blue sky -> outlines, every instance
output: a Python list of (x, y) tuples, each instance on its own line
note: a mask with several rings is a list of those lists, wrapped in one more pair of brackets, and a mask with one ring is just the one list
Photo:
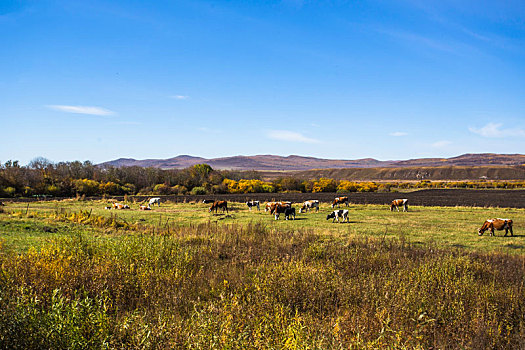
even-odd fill
[(0, 161), (19, 160), (24, 164), (40, 155), (53, 161), (90, 160), (96, 163), (122, 157), (143, 158), (167, 158), (182, 154), (209, 157), (264, 154), (299, 155), (345, 159), (371, 157), (383, 160), (423, 157), (448, 157), (466, 153), (525, 153), (525, 1), (418, 1), (414, 0), (372, 1), (141, 1), (1, 0), (0, 7), (0, 115), (1, 134)]

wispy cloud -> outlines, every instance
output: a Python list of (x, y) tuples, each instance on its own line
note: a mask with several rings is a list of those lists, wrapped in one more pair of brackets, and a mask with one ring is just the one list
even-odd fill
[(426, 47), (436, 50), (454, 54), (458, 53), (457, 49), (456, 44), (451, 41), (444, 41), (424, 36), (417, 33), (412, 32), (403, 30), (398, 30), (382, 28), (377, 28), (376, 31), (380, 33), (391, 37), (397, 40)]
[(442, 148), (448, 146), (452, 144), (452, 142), (447, 140), (442, 140), (440, 141), (434, 142), (431, 146), (435, 148)]
[(305, 136), (300, 133), (291, 131), (283, 130), (272, 130), (267, 133), (268, 137), (272, 139), (291, 142), (312, 143), (320, 143), (320, 141), (316, 139), (310, 138)]
[(513, 137), (525, 137), (525, 130), (520, 128), (508, 129), (502, 129), (503, 123), (493, 123), (491, 122), (480, 128), (469, 127), (469, 131), (476, 134), (480, 135), (484, 137), (492, 138)]
[(101, 107), (91, 106), (82, 106), (60, 105), (47, 105), (46, 107), (53, 110), (70, 113), (81, 114), (101, 116), (110, 116), (115, 114), (115, 112)]
[(184, 100), (189, 99), (189, 96), (185, 95), (174, 95), (170, 96), (170, 98), (180, 100)]
[(405, 132), (396, 131), (398, 132), (393, 132), (388, 135), (392, 136), (397, 137), (407, 136), (409, 134)]
[(206, 133), (215, 133), (213, 134), (221, 133), (221, 130), (217, 129), (213, 129), (206, 127), (199, 127), (198, 130)]

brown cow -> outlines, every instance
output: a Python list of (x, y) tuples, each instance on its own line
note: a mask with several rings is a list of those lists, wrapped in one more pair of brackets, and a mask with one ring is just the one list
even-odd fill
[(282, 207), (291, 207), (291, 202), (271, 202), (271, 204), (269, 208), (271, 216), (272, 215), (275, 213), (275, 212), (277, 208)]
[(296, 215), (295, 208), (291, 207), (292, 206), (286, 205), (277, 204), (272, 208), (272, 212), (275, 216), (275, 220), (279, 220), (279, 215), (283, 212), (285, 216), (285, 220), (295, 220)]
[(140, 205), (139, 209), (142, 210), (152, 210), (150, 206), (149, 205), (145, 206), (147, 205)]
[(209, 209), (209, 212), (212, 212), (213, 209), (215, 209), (215, 214), (219, 208), (222, 208), (222, 211), (228, 213), (227, 203), (228, 202), (223, 200), (221, 201), (215, 201)]
[(112, 205), (113, 209), (130, 209), (130, 206), (126, 204), (118, 203), (113, 203)]
[(267, 202), (265, 208), (265, 212), (270, 211), (272, 215), (273, 214), (272, 209), (273, 206), (274, 208), (276, 204), (285, 205), (291, 206), (292, 202), (286, 201), (284, 202)]
[(407, 206), (408, 199), (396, 199), (392, 201), (391, 204), (390, 210), (393, 211), (394, 209), (398, 209), (396, 210), (399, 211), (399, 207), (402, 206), (403, 206), (403, 211), (408, 211), (408, 204)]
[(333, 208), (336, 206), (338, 207), (341, 206), (339, 205), (344, 203), (347, 207), (348, 205), (348, 197), (344, 196), (345, 197), (336, 197), (331, 205), (332, 209)]
[(496, 218), (494, 219), (490, 219), (486, 220), (482, 226), (478, 231), (478, 235), (481, 236), (486, 230), (490, 230), (491, 234), (491, 236), (494, 236), (494, 229), (499, 230), (505, 230), (505, 236), (507, 236), (509, 230), (511, 234), (512, 237), (513, 235), (513, 231), (512, 227), (513, 221), (509, 219), (506, 219)]

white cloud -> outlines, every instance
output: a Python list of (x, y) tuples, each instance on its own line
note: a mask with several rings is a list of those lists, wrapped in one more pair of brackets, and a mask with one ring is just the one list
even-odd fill
[(320, 143), (320, 141), (316, 139), (306, 137), (300, 133), (284, 130), (272, 130), (267, 133), (268, 138), (279, 140), (292, 142), (313, 143)]
[(185, 100), (189, 98), (189, 96), (183, 95), (174, 95), (169, 97), (175, 99), (180, 100)]
[(432, 145), (432, 147), (438, 148), (442, 148), (452, 144), (452, 142), (447, 140), (442, 140), (440, 141), (434, 142)]
[(409, 134), (405, 132), (401, 132), (397, 131), (398, 132), (393, 132), (388, 135), (396, 137), (406, 136)]
[(510, 129), (500, 129), (504, 125), (500, 123), (493, 123), (491, 122), (480, 128), (469, 127), (469, 131), (476, 134), (480, 135), (484, 137), (493, 138), (499, 138), (511, 136), (520, 137), (525, 137), (525, 130), (520, 128)]
[(46, 105), (47, 108), (55, 110), (69, 113), (82, 114), (102, 116), (107, 116), (114, 115), (115, 112), (104, 108), (92, 106), (81, 106), (59, 105)]
[(199, 127), (198, 130), (206, 133), (221, 133), (221, 130), (217, 129), (213, 129), (206, 127)]

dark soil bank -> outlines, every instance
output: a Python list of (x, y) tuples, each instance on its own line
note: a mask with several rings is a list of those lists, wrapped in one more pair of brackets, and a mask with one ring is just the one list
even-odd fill
[[(350, 193), (346, 194), (330, 193), (266, 193), (244, 194), (227, 194), (205, 195), (161, 196), (163, 201), (184, 202), (200, 202), (204, 199), (219, 200), (226, 200), (236, 202), (244, 202), (250, 200), (258, 200), (262, 202), (271, 201), (291, 201), (296, 204), (311, 199), (317, 199), (323, 202), (332, 202), (336, 196), (348, 196), (350, 203), (359, 204), (388, 204), (395, 198), (407, 198), (409, 205), (428, 206), (460, 206), (493, 207), (525, 208), (525, 190), (473, 190), (451, 189), (428, 189), (405, 193)], [(22, 199), (1, 199), (5, 201), (30, 202), (37, 200), (32, 198)], [(129, 198), (141, 201), (156, 196), (129, 196)], [(124, 197), (114, 197), (120, 201)], [(99, 197), (91, 199), (102, 199)]]

